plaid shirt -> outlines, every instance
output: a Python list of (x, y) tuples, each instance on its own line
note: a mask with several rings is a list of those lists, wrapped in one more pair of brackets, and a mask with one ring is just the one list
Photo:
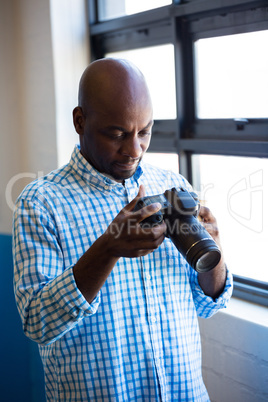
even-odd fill
[(14, 279), (16, 299), (25, 334), (38, 343), (45, 373), (47, 401), (209, 401), (201, 373), (201, 349), (197, 316), (208, 317), (227, 305), (232, 289), (232, 279), (229, 273), (223, 294), (215, 301), (203, 293), (198, 283), (197, 274), (186, 262), (168, 238), (152, 254), (139, 258), (120, 258), (96, 298), (90, 305), (77, 288), (73, 274), (73, 266), (92, 244), (104, 231), (121, 209), (137, 195), (139, 184), (144, 183), (148, 195), (162, 193), (169, 187), (190, 186), (182, 176), (150, 166), (141, 164), (133, 176), (125, 181), (124, 186), (99, 173), (83, 157), (76, 146), (69, 164), (28, 185), (18, 199), (14, 215), (14, 260), (15, 272)]

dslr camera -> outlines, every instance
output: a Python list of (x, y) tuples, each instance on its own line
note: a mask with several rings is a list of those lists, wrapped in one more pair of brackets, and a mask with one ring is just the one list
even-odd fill
[(141, 226), (146, 227), (151, 227), (160, 224), (164, 220), (167, 226), (166, 237), (170, 238), (178, 250), (184, 257), (191, 267), (198, 272), (207, 272), (214, 268), (219, 262), (221, 258), (221, 251), (211, 236), (201, 224), (197, 218), (200, 207), (198, 197), (194, 192), (190, 192), (186, 189), (182, 187), (178, 189), (174, 188), (167, 190), (162, 194), (151, 196), (147, 196), (139, 199), (135, 206), (134, 210), (138, 210), (146, 206), (156, 202), (160, 203), (162, 207), (161, 210), (145, 219), (141, 222)]

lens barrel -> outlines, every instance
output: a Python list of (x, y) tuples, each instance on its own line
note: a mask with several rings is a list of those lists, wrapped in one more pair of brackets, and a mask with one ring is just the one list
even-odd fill
[(219, 262), (221, 258), (221, 252), (214, 240), (202, 225), (198, 221), (194, 216), (176, 218), (173, 220), (174, 216), (166, 216), (165, 219), (168, 229), (167, 233), (169, 238), (170, 238), (178, 250), (184, 257), (192, 268), (193, 268), (198, 272), (207, 272), (214, 268)]
[(214, 268), (219, 262), (221, 258), (221, 253), (219, 249), (213, 240), (208, 238), (200, 240), (196, 243), (192, 245), (190, 249), (186, 253), (186, 258), (189, 263), (196, 271), (201, 273), (203, 272), (207, 272)]

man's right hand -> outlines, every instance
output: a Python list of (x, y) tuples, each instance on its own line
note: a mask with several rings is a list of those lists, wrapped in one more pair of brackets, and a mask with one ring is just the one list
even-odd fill
[(89, 303), (94, 299), (101, 288), (120, 257), (138, 257), (146, 255), (158, 248), (165, 238), (166, 225), (163, 221), (160, 225), (149, 228), (140, 227), (140, 222), (160, 210), (162, 204), (152, 204), (134, 212), (134, 208), (139, 198), (145, 196), (145, 191), (143, 186), (141, 186), (137, 196), (125, 207), (119, 213), (108, 227), (104, 234), (99, 237), (77, 262), (73, 269), (74, 276), (77, 286)]
[(141, 185), (137, 196), (125, 207), (124, 207), (109, 226), (103, 236), (104, 236), (107, 242), (106, 245), (109, 254), (114, 257), (137, 257), (147, 255), (158, 247), (163, 241), (165, 237), (166, 225), (163, 221), (160, 225), (149, 228), (141, 227), (140, 222), (155, 213), (161, 209), (161, 204), (157, 203), (149, 205), (137, 211), (133, 211), (134, 208), (139, 198), (144, 197), (145, 193), (144, 186)]

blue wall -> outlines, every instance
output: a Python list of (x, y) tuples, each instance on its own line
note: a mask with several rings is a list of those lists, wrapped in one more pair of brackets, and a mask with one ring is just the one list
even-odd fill
[(1, 324), (0, 339), (0, 398), (1, 402), (45, 402), (44, 392), (43, 371), (37, 345), (33, 342), (27, 339), (23, 333), (20, 319), (16, 308), (13, 290), (13, 275), (12, 252), (12, 240), (10, 235), (0, 235), (0, 313)]

